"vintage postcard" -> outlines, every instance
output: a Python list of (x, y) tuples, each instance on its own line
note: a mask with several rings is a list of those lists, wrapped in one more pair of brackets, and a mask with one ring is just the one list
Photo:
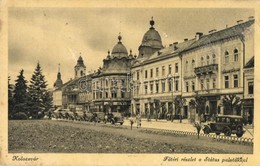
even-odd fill
[(0, 5), (0, 50), (1, 68), (0, 84), (1, 100), (0, 165), (148, 165), (260, 165), (257, 155), (259, 151), (259, 124), (257, 120), (259, 116), (257, 100), (259, 91), (258, 65), (259, 43), (259, 1), (156, 1), (71, 1), (1, 0)]

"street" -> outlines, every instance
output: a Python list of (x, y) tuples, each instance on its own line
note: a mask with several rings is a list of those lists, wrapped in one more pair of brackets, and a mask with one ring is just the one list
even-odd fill
[[(148, 122), (147, 119), (142, 119), (142, 127), (149, 128), (159, 129), (170, 130), (180, 131), (189, 132), (197, 132), (195, 127), (190, 122), (189, 123), (187, 119), (183, 119), (181, 124), (179, 120), (174, 120), (173, 122), (164, 120), (158, 120), (152, 119), (152, 120)], [(245, 128), (246, 132), (244, 133), (243, 138), (253, 138), (253, 130), (252, 126), (245, 126)], [(130, 124), (129, 120), (126, 119), (124, 125), (126, 126), (130, 126)], [(136, 123), (135, 122), (134, 127), (136, 127)], [(216, 135), (214, 134), (212, 133), (212, 135)], [(224, 135), (223, 133), (220, 135)], [(203, 133), (203, 131), (200, 132)]]
[(253, 145), (232, 143), (217, 141), (207, 137), (201, 137), (198, 140), (196, 135), (187, 135), (172, 133), (166, 133), (156, 129), (140, 128), (133, 127), (132, 131), (128, 125), (115, 125), (99, 123), (76, 121), (50, 120), (29, 120), (27, 121), (9, 121), (8, 146), (9, 152), (13, 153), (17, 152), (32, 153), (46, 152), (71, 153), (246, 153), (248, 154), (253, 153)]

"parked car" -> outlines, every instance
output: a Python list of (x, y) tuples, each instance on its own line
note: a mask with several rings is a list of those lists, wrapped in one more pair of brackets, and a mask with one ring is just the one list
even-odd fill
[(222, 115), (216, 117), (216, 122), (212, 122), (208, 124), (204, 125), (204, 126), (203, 130), (205, 134), (213, 133), (217, 133), (215, 134), (218, 135), (221, 133), (224, 133), (224, 135), (229, 136), (231, 136), (231, 134), (236, 134), (238, 138), (239, 137), (242, 137), (245, 131), (244, 132), (243, 125), (243, 119), (241, 116), (231, 115)]
[(124, 119), (122, 115), (120, 114), (122, 113), (113, 112), (115, 113), (112, 113), (108, 114), (107, 122), (111, 123), (112, 124), (119, 123), (121, 126), (124, 122)]
[(98, 122), (98, 123), (102, 121), (102, 122), (105, 121), (105, 113), (103, 112), (93, 112), (93, 114), (89, 121), (91, 122), (94, 121)]

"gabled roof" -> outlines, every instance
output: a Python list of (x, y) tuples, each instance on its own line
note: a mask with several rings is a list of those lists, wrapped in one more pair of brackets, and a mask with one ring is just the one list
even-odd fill
[(254, 55), (246, 64), (244, 68), (253, 68), (254, 66)]

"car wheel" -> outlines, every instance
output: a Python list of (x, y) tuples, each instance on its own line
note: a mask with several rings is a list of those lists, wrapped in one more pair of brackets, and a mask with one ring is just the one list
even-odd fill
[(243, 135), (243, 130), (241, 126), (238, 126), (237, 129), (237, 134), (236, 132), (237, 137), (242, 137)]
[(209, 134), (210, 132), (210, 131), (209, 127), (206, 127), (203, 129), (204, 133), (205, 134)]
[(217, 132), (216, 135), (220, 135), (221, 134)]
[(224, 131), (224, 135), (227, 136), (231, 136), (231, 129), (230, 128), (226, 128)]

